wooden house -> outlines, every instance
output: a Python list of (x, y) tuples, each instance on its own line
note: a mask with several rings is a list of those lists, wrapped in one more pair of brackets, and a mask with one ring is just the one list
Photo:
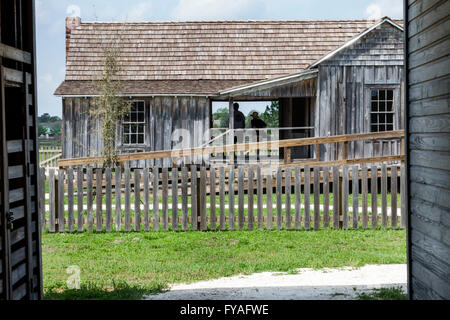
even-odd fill
[(406, 162), (408, 178), (408, 196), (406, 205), (409, 211), (407, 228), (408, 246), (408, 275), (409, 295), (411, 299), (432, 300), (450, 300), (450, 294), (450, 169), (450, 106), (449, 102), (450, 80), (450, 46), (449, 42), (450, 24), (450, 1), (408, 1), (404, 0), (407, 36), (405, 42), (406, 53), (405, 66), (408, 70), (405, 89), (405, 98), (408, 106), (405, 118), (407, 146), (406, 153)]
[[(101, 156), (102, 144), (99, 121), (91, 116), (92, 98), (100, 93), (95, 84), (103, 68), (103, 46), (121, 38), (121, 53), (119, 59), (122, 69), (118, 76), (124, 86), (120, 94), (133, 100), (134, 106), (130, 117), (118, 129), (116, 143), (122, 153), (142, 151), (170, 150), (174, 147), (173, 134), (181, 128), (191, 136), (186, 146), (200, 146), (208, 142), (205, 132), (212, 127), (212, 102), (218, 101), (240, 101), (280, 101), (279, 127), (310, 127), (314, 129), (308, 136), (325, 136), (402, 129), (403, 102), (401, 98), (403, 73), (403, 30), (400, 22), (385, 18), (378, 21), (368, 20), (312, 21), (248, 21), (105, 23), (82, 22), (80, 18), (66, 18), (66, 79), (54, 93), (62, 97), (63, 119), (63, 158)], [(399, 152), (400, 142), (374, 143), (356, 142), (350, 144), (349, 158), (387, 155)], [(322, 160), (334, 160), (343, 152), (337, 145), (323, 146), (319, 153)], [(281, 139), (304, 137), (293, 131), (283, 131)], [(133, 164), (138, 167), (153, 165), (153, 160)], [(172, 166), (168, 158), (162, 165)], [(182, 135), (175, 140), (186, 138)]]
[(37, 175), (38, 169), (37, 142), (35, 62), (34, 0), (1, 0), (0, 5), (0, 25), (1, 29), (0, 42), (0, 228), (0, 299), (28, 300), (40, 299), (42, 294), (41, 247), (40, 218), (38, 212), (38, 191), (44, 191), (39, 187)]

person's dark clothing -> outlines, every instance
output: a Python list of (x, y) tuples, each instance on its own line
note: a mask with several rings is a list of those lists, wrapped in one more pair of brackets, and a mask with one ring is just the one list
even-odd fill
[(234, 113), (234, 129), (244, 129), (245, 127), (245, 117), (243, 113), (235, 110)]
[(265, 122), (259, 118), (254, 118), (251, 120), (251, 124), (252, 128), (258, 128), (256, 129), (266, 128), (267, 126)]

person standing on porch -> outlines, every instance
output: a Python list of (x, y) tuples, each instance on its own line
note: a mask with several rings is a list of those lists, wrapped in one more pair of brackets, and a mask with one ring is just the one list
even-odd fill
[[(245, 129), (245, 118), (244, 114), (240, 111), (239, 110), (239, 106), (238, 102), (233, 104), (234, 112), (234, 129)], [(239, 131), (234, 131), (234, 143), (236, 144), (239, 142), (240, 143), (244, 142), (242, 140), (243, 134), (243, 130), (237, 130)], [(235, 151), (234, 156), (234, 161), (236, 165), (237, 156)], [(238, 139), (238, 135), (239, 137), (241, 139)]]

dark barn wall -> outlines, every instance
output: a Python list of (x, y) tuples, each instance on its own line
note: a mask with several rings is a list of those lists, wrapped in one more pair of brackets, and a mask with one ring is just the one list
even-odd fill
[[(42, 298), (42, 283), (40, 221), (38, 210), (38, 183), (37, 120), (35, 60), (34, 0), (1, 0), (0, 5), (0, 121), (0, 299), (27, 300), (36, 300)], [(14, 218), (12, 222), (8, 217)]]
[[(319, 65), (318, 88), (315, 120), (316, 136), (326, 136), (370, 132), (370, 88), (393, 88), (396, 109), (395, 116), (394, 130), (403, 129), (402, 121), (403, 103), (401, 95), (401, 88), (403, 80), (403, 32), (386, 22), (355, 43)], [(379, 143), (354, 142), (349, 144), (349, 157), (354, 158), (377, 156), (395, 154), (400, 150), (400, 142), (390, 143), (391, 142)], [(326, 161), (337, 160), (342, 149), (332, 145), (322, 146), (321, 153), (321, 159)]]
[(410, 298), (415, 299), (450, 299), (450, 191), (450, 113), (449, 102), (450, 76), (449, 42), (450, 26), (450, 1), (421, 1), (423, 0), (405, 1), (407, 28), (407, 103), (408, 139), (407, 158), (409, 181), (409, 262), (409, 272)]
[[(145, 144), (134, 147), (122, 146), (121, 128), (117, 133), (117, 144), (122, 153), (141, 151), (147, 152), (151, 151), (168, 150), (175, 148), (201, 146), (205, 141), (205, 134), (210, 127), (210, 100), (205, 97), (158, 97), (133, 98), (132, 101), (145, 101), (146, 116), (146, 123)], [(103, 144), (101, 136), (101, 122), (91, 114), (92, 105), (89, 98), (64, 98), (63, 103), (63, 131), (62, 140), (63, 158), (72, 158), (98, 156), (102, 154)], [(163, 161), (159, 160), (134, 161), (130, 162), (130, 167), (148, 167), (154, 165), (172, 167), (170, 158)], [(196, 158), (196, 164), (202, 159)], [(179, 142), (174, 143), (172, 139)]]

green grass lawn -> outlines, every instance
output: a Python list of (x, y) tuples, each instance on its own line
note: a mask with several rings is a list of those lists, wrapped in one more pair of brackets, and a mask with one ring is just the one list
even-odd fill
[[(375, 230), (336, 230), (327, 229), (318, 231), (278, 231), (257, 230), (253, 231), (213, 232), (106, 233), (42, 234), (42, 249), (44, 284), (44, 294), (46, 299), (139, 299), (145, 294), (162, 292), (170, 283), (191, 282), (235, 275), (242, 273), (247, 274), (266, 271), (283, 272), (294, 272), (298, 268), (314, 268), (350, 266), (357, 267), (367, 264), (389, 264), (406, 263), (406, 243), (404, 230), (379, 229)], [(66, 280), (70, 276), (65, 270), (70, 266), (80, 267), (81, 290), (67, 290)]]

